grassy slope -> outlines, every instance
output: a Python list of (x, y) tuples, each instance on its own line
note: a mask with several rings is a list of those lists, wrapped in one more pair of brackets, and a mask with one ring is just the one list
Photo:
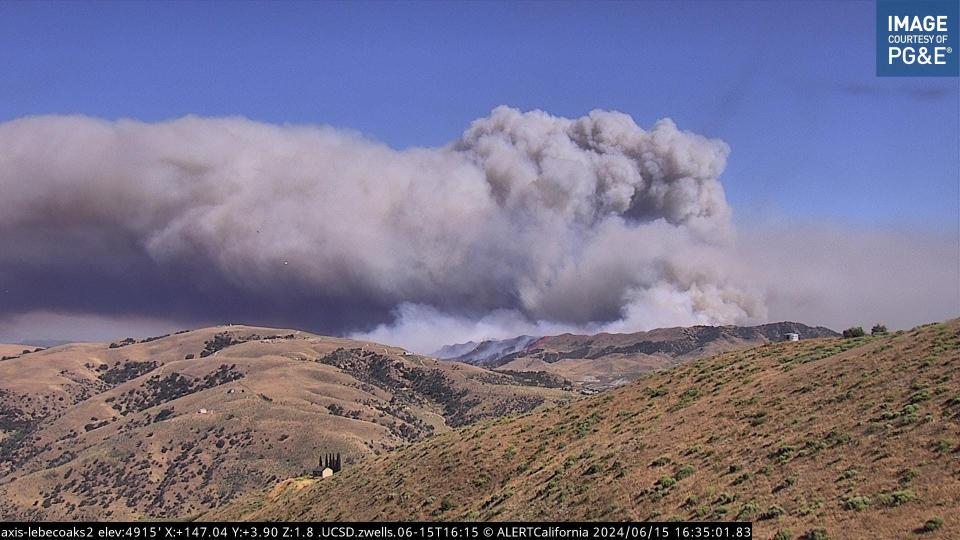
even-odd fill
[(548, 410), (469, 426), (363, 462), (330, 479), (286, 482), (267, 494), (248, 498), (206, 517), (224, 519), (314, 519), (643, 520), (647, 519), (754, 520), (757, 538), (770, 538), (782, 529), (790, 539), (823, 527), (831, 538), (910, 537), (930, 518), (942, 517), (946, 524), (929, 538), (960, 538), (960, 379), (960, 321), (956, 320), (885, 337), (852, 339), (826, 339), (774, 344), (720, 355), (650, 375), (633, 385)]

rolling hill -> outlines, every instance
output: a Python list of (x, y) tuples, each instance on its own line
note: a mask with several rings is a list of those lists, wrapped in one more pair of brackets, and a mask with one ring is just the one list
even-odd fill
[(837, 337), (837, 333), (825, 327), (811, 327), (797, 322), (780, 322), (749, 327), (727, 326), (701, 326), (664, 328), (635, 333), (583, 335), (565, 334), (538, 338), (527, 336), (498, 341), (471, 342), (444, 347), (435, 355), (441, 358), (507, 371), (541, 371), (556, 374), (588, 388), (603, 389), (622, 385), (654, 370), (669, 367), (682, 362), (725, 351), (739, 349), (774, 342), (784, 341), (787, 333), (797, 333), (801, 339)]
[(467, 365), (442, 362), (383, 345), (314, 335), (305, 332), (241, 326), (224, 326), (138, 340), (67, 345), (25, 354), (20, 346), (15, 357), (0, 361), (0, 519), (124, 519), (185, 516), (222, 505), (239, 495), (315, 469), (321, 454), (341, 453), (345, 464), (479, 420), (526, 411), (573, 397), (564, 380), (546, 375), (513, 376)]
[(757, 538), (914, 538), (958, 538), (960, 527), (956, 511), (960, 506), (960, 319), (882, 336), (850, 339), (828, 338), (776, 343), (716, 355), (650, 374), (630, 385), (548, 409), (474, 424), (360, 462), (327, 479), (304, 477), (284, 481), (268, 491), (246, 497), (206, 515), (202, 519), (351, 520), (752, 520)]

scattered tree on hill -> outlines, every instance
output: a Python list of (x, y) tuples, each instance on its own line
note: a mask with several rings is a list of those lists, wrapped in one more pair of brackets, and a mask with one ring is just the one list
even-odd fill
[(842, 335), (846, 338), (851, 338), (862, 337), (866, 334), (863, 328), (858, 326), (859, 327), (852, 327), (847, 329), (843, 331)]
[(871, 335), (880, 335), (888, 333), (887, 327), (879, 323), (876, 323), (871, 330)]
[(327, 467), (331, 468), (335, 472), (339, 472), (341, 469), (341, 460), (340, 453), (335, 453), (337, 454), (332, 454), (328, 456)]

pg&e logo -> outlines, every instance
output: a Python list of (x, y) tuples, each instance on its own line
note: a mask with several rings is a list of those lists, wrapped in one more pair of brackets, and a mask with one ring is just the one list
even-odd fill
[(877, 0), (876, 34), (877, 38), (876, 61), (876, 72), (878, 76), (956, 76), (960, 74), (958, 58), (958, 19), (960, 15), (960, 3), (955, 0)]

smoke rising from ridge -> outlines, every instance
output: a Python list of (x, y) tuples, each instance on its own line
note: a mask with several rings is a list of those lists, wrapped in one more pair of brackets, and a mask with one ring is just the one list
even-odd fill
[[(185, 118), (154, 124), (59, 116), (25, 118), (0, 125), (0, 320), (33, 311), (129, 315), (185, 321), (240, 322), (300, 327), (328, 333), (362, 332), (423, 350), (487, 328), (487, 337), (566, 330), (630, 331), (669, 325), (744, 323), (766, 318), (765, 283), (746, 272), (738, 258), (730, 211), (719, 179), (729, 150), (725, 143), (680, 130), (668, 119), (644, 131), (627, 115), (599, 110), (575, 120), (501, 107), (473, 123), (458, 140), (445, 147), (396, 150), (355, 134), (326, 127), (274, 126), (237, 118)], [(445, 326), (452, 331), (461, 335), (438, 335)]]

